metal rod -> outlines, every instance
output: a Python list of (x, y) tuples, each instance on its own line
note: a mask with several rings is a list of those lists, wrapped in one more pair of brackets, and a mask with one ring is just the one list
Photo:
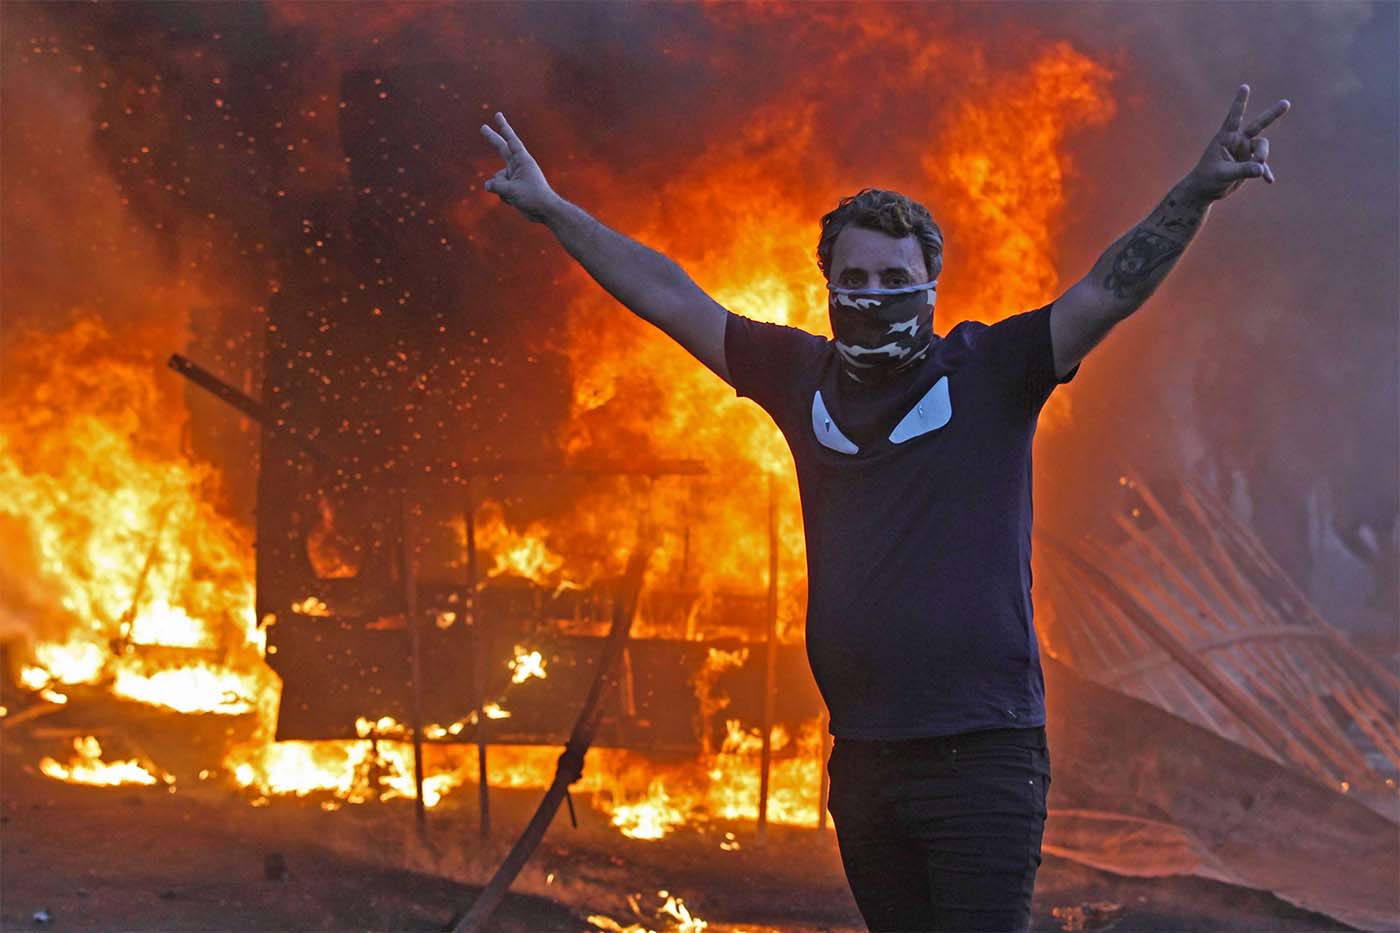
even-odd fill
[(1255, 587), (1247, 581), (1220, 535), (1207, 517), (1202, 507), (1186, 484), (1180, 484), (1180, 499), (1182, 504), (1193, 516), (1199, 528), (1203, 530), (1216, 557), (1216, 564), (1228, 574), (1234, 590), (1246, 603), (1255, 620), (1261, 625), (1268, 624), (1281, 626), (1285, 624), (1276, 611), (1263, 600)]
[[(1347, 710), (1359, 727), (1371, 740), (1378, 750), (1393, 766), (1400, 768), (1400, 755), (1392, 743), (1393, 739), (1385, 734), (1379, 727), (1384, 721), (1373, 719), (1375, 712), (1373, 708), (1368, 708), (1357, 690), (1351, 687), (1334, 687), (1332, 695)], [(1375, 771), (1370, 765), (1368, 760), (1367, 765), (1370, 770)]]
[[(1209, 707), (1198, 698), (1193, 688), (1194, 682), (1176, 664), (1168, 664), (1158, 676), (1163, 682), (1182, 695), (1204, 724), (1217, 734), (1243, 745), (1255, 740), (1251, 738), (1246, 739), (1232, 722), (1228, 726), (1215, 718)], [(1179, 710), (1168, 707), (1170, 711), (1179, 713)]]
[[(1371, 686), (1360, 682), (1354, 669), (1349, 669), (1329, 651), (1316, 650), (1317, 665), (1331, 671), (1335, 679), (1346, 685), (1345, 689), (1358, 701), (1373, 719), (1375, 726), (1384, 732), (1384, 742), (1373, 740), (1396, 766), (1400, 768), (1400, 735), (1394, 723), (1395, 713), (1384, 711), (1393, 708), (1393, 704), (1388, 704), (1377, 696)], [(1311, 652), (1311, 645), (1303, 650)]]
[(1088, 562), (1048, 533), (1044, 539), (1049, 546), (1069, 560), (1102, 591), (1119, 603), (1134, 625), (1169, 654), (1272, 750), (1280, 762), (1298, 762), (1324, 773), (1328, 770), (1291, 735), (1281, 728), (1271, 715), (1261, 708), (1255, 699), (1215, 671), (1210, 662), (1196, 657), (1186, 645), (1187, 639), (1174, 625), (1168, 613), (1156, 619), (1145, 607), (1151, 602), (1142, 598), (1140, 606), (1134, 595), (1143, 596), (1141, 588), (1130, 581), (1119, 582)]
[(1263, 646), (1242, 660), (1235, 657), (1235, 645), (1226, 650), (1234, 668), (1248, 682), (1260, 700), (1270, 699), (1279, 712), (1273, 714), (1276, 720), (1292, 730), (1293, 738), (1316, 753), (1324, 769), (1318, 773), (1319, 777), (1334, 784), (1344, 775), (1355, 768), (1355, 749), (1341, 749), (1321, 731), (1327, 721), (1322, 717), (1309, 717), (1301, 707), (1313, 706), (1313, 713), (1319, 712), (1320, 706), (1314, 706), (1315, 695), (1305, 688), (1295, 685), (1275, 668), (1275, 663)]
[(1196, 483), (1190, 480), (1190, 485), (1198, 500), (1202, 502), (1222, 520), (1222, 525), (1233, 537), (1253, 563), (1267, 578), (1277, 581), (1290, 596), (1304, 617), (1324, 631), (1341, 652), (1364, 669), (1389, 690), (1400, 692), (1400, 677), (1362, 652), (1344, 635), (1316, 611), (1298, 585), (1275, 561), (1257, 535)]
[[(1145, 684), (1154, 666), (1160, 663), (1168, 665), (1168, 671), (1177, 663), (1171, 653), (1146, 637), (1123, 612), (1114, 596), (1077, 570), (1074, 564), (1066, 561), (1055, 563), (1057, 571), (1075, 579), (1076, 585), (1066, 588), (1076, 599), (1080, 593), (1095, 594), (1095, 598), (1087, 598), (1080, 612), (1087, 619), (1092, 617), (1088, 607), (1103, 607), (1103, 618), (1111, 620), (1110, 628), (1116, 625), (1115, 634), (1131, 632), (1141, 657), (1105, 671), (1105, 682), (1128, 692), (1125, 685), (1128, 678), (1141, 675)], [(1236, 741), (1267, 756), (1274, 756), (1275, 752), (1245, 725), (1240, 723), (1233, 710), (1228, 704), (1221, 703), (1221, 707), (1233, 718), (1225, 721), (1236, 727), (1227, 732), (1213, 716), (1206, 715), (1207, 722), (1216, 723), (1217, 734), (1234, 737)], [(1081, 562), (1110, 564), (1106, 551), (1097, 555), (1087, 552), (1095, 544), (1091, 539), (1085, 541), (1085, 548), (1076, 550), (1077, 546), (1066, 541), (1060, 546), (1071, 549)], [(1135, 560), (1122, 560), (1122, 569), (1128, 580), (1137, 574), (1151, 587), (1158, 586)], [(1157, 588), (1158, 595), (1168, 610), (1180, 613), (1185, 611), (1167, 591)], [(1202, 655), (1199, 642), (1187, 642), (1184, 646), (1194, 654)]]
[(480, 612), (477, 551), (474, 517), (475, 505), (470, 476), (466, 484), (465, 519), (467, 554), (467, 594), (466, 619), (471, 637), (473, 681), (475, 693), (478, 782), (478, 796), (480, 827), (480, 837), (484, 840), (490, 837), (490, 812), (488, 762), (486, 735), (486, 675), (485, 653), (487, 647), (483, 629), (484, 615)]
[(772, 474), (768, 475), (768, 512), (769, 554), (765, 658), (765, 669), (762, 704), (762, 745), (757, 838), (760, 843), (766, 840), (768, 803), (771, 765), (771, 734), (774, 716), (776, 665), (776, 636), (778, 569), (778, 545), (776, 487)]
[(421, 638), (417, 598), (417, 587), (410, 533), (410, 517), (407, 491), (403, 489), (400, 493), (400, 531), (401, 573), (404, 592), (405, 615), (411, 642), (410, 660), (411, 696), (410, 710), (413, 747), (415, 793), (415, 815), (419, 833), (426, 832), (426, 810), (423, 793), (424, 775), (422, 740)]
[(614, 687), (612, 672), (627, 642), (635, 615), (646, 564), (652, 548), (650, 536), (644, 532), (643, 538), (631, 555), (613, 609), (612, 625), (603, 646), (595, 677), (556, 769), (555, 777), (529, 823), (467, 914), (451, 928), (454, 933), (473, 933), (484, 929), (492, 914), (502, 901), (514, 880), (544, 836), (570, 785), (581, 778), (586, 752), (596, 733), (602, 718), (603, 701)]
[[(1116, 680), (1122, 664), (1110, 660), (1100, 641), (1113, 635), (1112, 621), (1100, 615), (1096, 610), (1099, 605), (1106, 605), (1103, 599), (1081, 599), (1081, 595), (1093, 590), (1092, 584), (1082, 578), (1068, 562), (1049, 562), (1055, 569), (1055, 579), (1058, 584), (1057, 591), (1081, 623), (1074, 631), (1076, 642), (1082, 640), (1099, 660), (1096, 664), (1091, 658), (1089, 650), (1074, 651), (1082, 675), (1111, 683)], [(1104, 629), (1108, 634), (1098, 635), (1097, 629)]]
[[(1055, 643), (1052, 647), (1051, 655), (1076, 671), (1083, 672), (1090, 669), (1087, 650), (1081, 646), (1087, 642), (1087, 638), (1083, 633), (1089, 622), (1080, 620), (1079, 614), (1070, 612), (1070, 584), (1060, 575), (1058, 562), (1046, 562), (1044, 573), (1048, 588), (1048, 598), (1053, 605), (1057, 621)], [(1066, 620), (1075, 618), (1078, 624), (1070, 624)]]
[[(1212, 605), (1212, 618), (1225, 629), (1236, 629), (1234, 622), (1238, 621), (1245, 627), (1268, 624), (1269, 618), (1252, 616), (1216, 575), (1221, 565), (1218, 560), (1214, 565), (1206, 559), (1198, 543), (1190, 541), (1145, 482), (1134, 480), (1132, 486), (1176, 544), (1183, 560), (1171, 563), (1172, 568), (1185, 580), (1184, 569), (1194, 564), (1198, 577), (1218, 601)], [(1208, 602), (1205, 593), (1201, 593), (1202, 600)]]
[[(1299, 659), (1288, 646), (1278, 645), (1274, 654), (1275, 663), (1298, 685), (1297, 689), (1305, 693), (1318, 712), (1318, 719), (1328, 735), (1353, 763), (1352, 767), (1359, 765), (1363, 771), (1374, 770), (1361, 751), (1322, 701), (1322, 694), (1329, 694), (1347, 710), (1360, 729), (1369, 733), (1368, 724), (1358, 712), (1351, 708), (1341, 696), (1351, 681), (1348, 677), (1336, 677), (1327, 665), (1319, 663), (1319, 655), (1308, 652), (1306, 646), (1300, 646), (1298, 650), (1305, 653), (1307, 660)], [(1382, 745), (1376, 742), (1378, 750), (1384, 750)]]
[[(1182, 640), (1188, 642), (1209, 639), (1237, 629), (1220, 617), (1214, 605), (1209, 602), (1173, 562), (1173, 558), (1166, 553), (1130, 519), (1122, 514), (1114, 514), (1113, 520), (1142, 550), (1143, 564), (1138, 566), (1135, 561), (1123, 561), (1122, 565), (1125, 570), (1136, 570), (1142, 581), (1148, 583), (1164, 596), (1168, 595), (1163, 584), (1173, 584), (1170, 596), (1176, 609), (1173, 624), (1177, 627)], [(1195, 612), (1186, 604), (1194, 604)]]
[[(1177, 625), (1177, 620), (1190, 616), (1192, 609), (1178, 597), (1184, 594), (1165, 586), (1160, 578), (1136, 560), (1122, 561), (1122, 585), (1132, 590), (1131, 594), (1117, 594), (1103, 585), (1114, 581), (1103, 576), (1098, 587), (1109, 602), (1117, 606), (1122, 620), (1138, 629), (1143, 639), (1152, 638), (1148, 643), (1165, 652), (1170, 659), (1182, 667), (1216, 699), (1250, 738), (1244, 743), (1283, 764), (1290, 760), (1242, 715), (1240, 709), (1189, 665), (1182, 664), (1180, 656), (1136, 619), (1141, 612), (1179, 639), (1180, 648), (1200, 665), (1206, 665), (1225, 684), (1247, 699), (1251, 696), (1223, 673), (1222, 661), (1201, 648), (1203, 636), (1189, 634)], [(1083, 553), (1072, 555), (1082, 562), (1111, 566), (1112, 553), (1096, 541), (1087, 539)], [(1219, 642), (1222, 633), (1233, 634), (1235, 629), (1230, 626), (1205, 627), (1204, 641), (1211, 644)], [(1126, 525), (1129, 535), (1141, 534)], [(1255, 712), (1271, 716), (1261, 707)], [(1149, 547), (1146, 553), (1150, 558), (1155, 554)], [(1147, 597), (1149, 593), (1156, 597), (1156, 602)], [(1121, 516), (1114, 516), (1122, 525)]]
[(159, 502), (166, 505), (160, 510), (156, 528), (152, 535), (143, 564), (134, 584), (130, 602), (122, 617), (118, 628), (121, 646), (125, 647), (130, 641), (131, 629), (136, 617), (141, 601), (144, 597), (148, 578), (157, 556), (163, 531), (173, 505), (165, 501), (165, 487), (163, 486)]

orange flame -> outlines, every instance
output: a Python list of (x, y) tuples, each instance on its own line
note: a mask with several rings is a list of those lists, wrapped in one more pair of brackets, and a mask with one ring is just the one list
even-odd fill
[(101, 745), (94, 735), (73, 738), (73, 747), (76, 757), (66, 765), (46, 756), (40, 761), (40, 770), (46, 775), (65, 782), (100, 786), (116, 786), (126, 784), (154, 785), (162, 781), (173, 786), (174, 778), (163, 774), (158, 778), (134, 760), (103, 762)]
[[(104, 682), (118, 695), (183, 711), (246, 712), (272, 681), (261, 661), (262, 633), (252, 622), (251, 551), (246, 533), (206, 504), (216, 481), (211, 471), (179, 455), (177, 439), (164, 426), (160, 392), (150, 367), (121, 352), (100, 323), (86, 319), (63, 332), (19, 343), (10, 359), (10, 384), (27, 386), (37, 397), (21, 403), (9, 398), (0, 417), (0, 527), (9, 553), (41, 583), (44, 598), (22, 606), (0, 606), (6, 621), (29, 635), (28, 653), (20, 678), (29, 687)], [(155, 667), (143, 658), (148, 648), (161, 648), (168, 661)]]
[[(412, 758), (403, 727), (390, 720), (362, 724), (358, 741), (272, 743), (280, 685), (262, 661), (264, 635), (253, 616), (252, 544), (248, 532), (209, 504), (217, 499), (217, 476), (182, 453), (172, 386), (158, 382), (151, 362), (89, 318), (55, 334), (13, 342), (7, 352), (7, 387), (0, 411), (0, 537), (11, 565), (1, 569), (0, 633), (25, 635), (20, 681), (60, 703), (64, 684), (102, 684), (119, 696), (177, 711), (254, 716), (254, 738), (227, 749), (223, 765), (238, 785), (257, 795), (321, 793), (345, 802), (413, 796)], [(647, 492), (653, 523), (664, 530), (647, 583), (699, 595), (685, 636), (703, 638), (711, 628), (695, 621), (717, 594), (761, 595), (768, 563), (767, 490), (772, 481), (778, 509), (779, 637), (799, 638), (805, 586), (800, 511), (786, 444), (769, 420), (653, 328), (623, 313), (577, 271), (568, 319), (573, 388), (564, 454), (612, 450), (701, 459), (714, 478), (656, 481)], [(1057, 288), (1052, 235), (1064, 212), (1070, 134), (1113, 117), (1109, 70), (1059, 42), (1039, 51), (1022, 74), (988, 75), (985, 62), (970, 68), (969, 87), (995, 87), (999, 93), (967, 97), (951, 108), (906, 184), (940, 196), (935, 213), (948, 238), (943, 312), (988, 322), (1048, 300)], [(800, 83), (679, 171), (654, 199), (661, 208), (626, 225), (643, 241), (680, 260), (719, 303), (748, 316), (826, 332), (825, 294), (812, 258), (819, 216), (854, 185), (821, 156), (828, 133)], [(730, 720), (727, 741), (685, 766), (661, 766), (629, 751), (592, 749), (581, 787), (624, 833), (648, 839), (706, 819), (756, 819), (759, 735)], [(515, 575), (551, 587), (597, 578), (599, 562), (625, 557), (636, 504), (587, 493), (568, 520), (511, 528), (499, 503), (485, 502), (475, 517), (490, 576)], [(816, 825), (821, 726), (814, 720), (793, 735), (775, 727), (769, 820)], [(858, 51), (888, 46), (906, 53), (913, 77), (928, 78), (951, 48), (900, 29), (897, 15), (874, 9), (841, 31)], [(495, 748), (489, 778), (494, 786), (543, 787), (553, 778), (558, 749)], [(331, 504), (323, 499), (307, 553), (321, 578), (354, 575), (360, 556), (343, 540)], [(434, 806), (459, 785), (477, 780), (475, 757), (459, 747), (428, 746), (424, 804)], [(45, 758), (45, 773), (111, 773), (148, 784), (158, 779), (134, 762), (101, 763), (98, 740), (88, 737), (69, 766)], [(710, 693), (718, 673), (742, 658), (714, 654), (694, 682), (704, 716), (718, 715), (726, 702)], [(513, 684), (546, 675), (540, 653), (519, 645), (511, 667)], [(778, 16), (779, 11), (716, 5), (715, 20)], [(1043, 419), (1052, 424), (1068, 415), (1069, 392), (1055, 394)], [(461, 735), (466, 720), (424, 727), (429, 739)], [(295, 3), (274, 8), (282, 22), (300, 22), (314, 13)], [(313, 617), (330, 613), (318, 596), (309, 593), (294, 610)], [(320, 176), (343, 170), (340, 158), (310, 160)], [(691, 923), (678, 901), (670, 916)], [(510, 715), (497, 704), (486, 715)]]

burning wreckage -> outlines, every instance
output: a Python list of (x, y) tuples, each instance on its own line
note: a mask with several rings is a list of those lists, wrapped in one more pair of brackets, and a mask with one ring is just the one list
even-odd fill
[[(377, 76), (348, 75), (342, 138), (352, 163), (362, 225), (390, 262), (365, 315), (330, 318), (303, 309), (332, 301), (314, 264), (270, 303), (261, 402), (178, 354), (170, 366), (261, 429), (255, 548), (200, 502), (203, 476), (185, 461), (147, 457), (124, 431), (87, 420), (51, 474), (78, 493), (81, 471), (119, 479), (83, 502), (51, 505), (35, 468), (8, 465), (9, 511), (40, 522), (121, 509), (151, 520), (109, 544), (121, 587), (87, 598), (92, 630), (32, 646), (7, 660), (6, 733), (38, 724), (89, 683), (139, 703), (260, 723), (201, 776), (223, 772), (255, 798), (318, 794), (328, 808), (372, 799), (413, 798), (418, 818), (464, 784), (475, 783), (480, 829), (489, 833), (493, 785), (587, 791), (624, 834), (646, 839), (708, 816), (823, 828), (827, 733), (800, 639), (800, 539), (791, 490), (772, 469), (716, 469), (696, 460), (594, 457), (586, 444), (555, 445), (514, 426), (533, 441), (501, 454), (488, 443), (466, 453), (421, 448), (459, 405), (423, 392), (422, 373), (442, 367), (437, 315), (413, 323), (383, 312), (401, 292), (453, 288), (410, 259), (431, 252), (396, 225), (385, 164), (413, 162), (411, 151), (379, 152), (407, 134), (382, 133)], [(1115, 545), (1037, 527), (1037, 610), (1055, 766), (1045, 852), (1128, 877), (1191, 874), (1261, 890), (1362, 929), (1383, 929), (1396, 915), (1400, 679), (1323, 620), (1253, 534), (1208, 489), (1186, 478), (1149, 482), (1124, 466)], [(111, 785), (183, 781), (143, 751), (109, 762), (99, 735), (73, 734), (70, 754), (46, 756), (40, 768), (58, 780)], [(103, 387), (79, 377), (97, 399), (150, 405), (151, 378), (116, 367)], [(67, 550), (55, 543), (39, 576), (92, 579), (93, 541)], [(506, 520), (504, 502), (529, 515), (536, 499), (540, 515), (583, 514), (551, 539)], [(721, 574), (701, 538), (745, 528)], [(461, 188), (421, 159), (409, 174), (428, 193)], [(553, 540), (572, 546), (568, 564), (593, 568), (576, 583), (556, 572), (565, 561)], [(612, 751), (636, 753), (651, 765), (610, 768)], [(81, 349), (103, 335), (80, 327), (64, 337)], [(128, 503), (110, 488), (140, 489)]]

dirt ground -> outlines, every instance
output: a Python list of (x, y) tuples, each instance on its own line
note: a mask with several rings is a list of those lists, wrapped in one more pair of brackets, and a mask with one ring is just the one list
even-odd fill
[[(6, 735), (0, 762), (0, 924), (5, 930), (441, 930), (470, 903), (531, 813), (540, 791), (493, 791), (493, 835), (485, 844), (479, 838), (474, 788), (465, 788), (429, 814), (426, 838), (416, 833), (411, 803), (402, 800), (325, 810), (316, 799), (275, 799), (262, 807), (222, 782), (209, 781), (171, 793), (165, 787), (96, 788), (65, 784), (40, 775), (26, 741)], [(659, 931), (678, 930), (687, 911), (714, 931), (852, 932), (863, 929), (845, 885), (832, 831), (774, 826), (763, 846), (755, 842), (752, 824), (712, 824), (649, 842), (624, 838), (583, 799), (577, 799), (578, 829), (563, 809), (497, 917), (494, 929), (506, 932), (596, 930), (590, 916)], [(1192, 877), (1125, 879), (1047, 855), (1038, 878), (1034, 930), (1257, 931), (1348, 930), (1352, 928), (1296, 908), (1270, 895)], [(730, 832), (740, 847), (722, 849)], [(681, 899), (664, 914), (667, 897)]]

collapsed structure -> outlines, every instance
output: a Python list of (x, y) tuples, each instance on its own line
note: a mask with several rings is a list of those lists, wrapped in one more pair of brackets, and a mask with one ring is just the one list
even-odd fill
[[(794, 515), (766, 472), (719, 475), (704, 463), (633, 456), (604, 460), (559, 445), (559, 403), (523, 404), (561, 393), (558, 365), (507, 374), (471, 329), (512, 336), (490, 306), (467, 321), (449, 312), (490, 291), (491, 274), (466, 283), (443, 273), (444, 241), (465, 251), (460, 230), (399, 223), (404, 213), (448, 214), (447, 199), (466, 186), (465, 169), (422, 156), (404, 120), (434, 119), (445, 139), (467, 131), (448, 120), (460, 79), (408, 68), (389, 82), (398, 106), (384, 105), (385, 78), (364, 72), (346, 76), (341, 130), (352, 187), (306, 221), (318, 245), (295, 263), (269, 307), (262, 396), (240, 410), (263, 423), (257, 515), (255, 625), (265, 638), (267, 664), (281, 677), (275, 736), (288, 741), (475, 744), (482, 824), (488, 821), (491, 748), (563, 744), (597, 663), (631, 526), (617, 516), (637, 517), (663, 484), (724, 485), (761, 545), (743, 553), (742, 587), (697, 586), (698, 540), (681, 509), (661, 509), (671, 549), (641, 595), (641, 615), (599, 728), (597, 744), (656, 753), (704, 754), (728, 738), (727, 720), (761, 734), (755, 811), (764, 818), (773, 729), (793, 735), (822, 715), (786, 592)], [(1129, 468), (1121, 476), (1134, 504), (1113, 516), (1122, 536), (1110, 543), (1038, 528), (1037, 628), (1042, 639), (1055, 775), (1045, 849), (1126, 874), (1194, 873), (1260, 888), (1361, 927), (1379, 927), (1395, 915), (1396, 779), (1400, 766), (1393, 659), (1368, 659), (1325, 623), (1244, 525), (1203, 487), (1173, 478), (1149, 484)], [(532, 568), (539, 542), (505, 534), (500, 502), (553, 519), (606, 498), (625, 504), (576, 532), (598, 572), (585, 582), (549, 582)], [(160, 582), (134, 566), (138, 582), (122, 618), (126, 637)], [(414, 318), (394, 311), (411, 295), (434, 294), (437, 308)], [(418, 750), (410, 793), (424, 802), (430, 767)], [(462, 374), (444, 362), (462, 344), (477, 348)], [(815, 778), (824, 756), (794, 742), (778, 754), (815, 760)], [(253, 701), (231, 690), (229, 715), (248, 715)], [(356, 238), (323, 236), (348, 216)], [(120, 652), (156, 652), (133, 636)], [(157, 527), (147, 554), (168, 551)]]

